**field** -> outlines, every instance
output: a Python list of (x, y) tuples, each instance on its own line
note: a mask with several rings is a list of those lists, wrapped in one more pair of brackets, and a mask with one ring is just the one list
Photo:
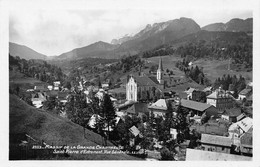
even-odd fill
[[(207, 78), (211, 80), (213, 83), (218, 77), (222, 77), (224, 75), (222, 74), (239, 75), (241, 74), (247, 81), (252, 81), (252, 72), (241, 71), (227, 70), (228, 68), (228, 63), (230, 63), (226, 60), (222, 61), (218, 60), (211, 60), (199, 59), (201, 60), (199, 60), (193, 62), (194, 67), (196, 65), (198, 65), (198, 67), (203, 67), (203, 71)], [(175, 55), (170, 55), (172, 56), (163, 56), (161, 57), (162, 59), (164, 70), (168, 69), (171, 70), (172, 70), (176, 77), (179, 77), (184, 76), (184, 73), (177, 68), (176, 69), (175, 64), (178, 60), (182, 60), (183, 59), (179, 56)], [(160, 57), (151, 57), (153, 58), (148, 58), (147, 61), (153, 64), (158, 64), (159, 62)]]
[[(47, 112), (43, 110), (34, 108), (35, 107), (30, 106), (16, 96), (10, 94), (10, 122), (9, 120), (10, 129), (9, 133), (10, 135), (10, 159), (19, 159), (19, 152), (20, 150), (18, 146), (21, 142), (21, 140), (24, 140), (22, 136), (27, 134), (37, 140), (45, 142), (50, 145), (60, 145), (75, 146), (79, 145), (84, 146), (95, 146), (104, 144), (103, 138), (99, 135), (93, 132), (86, 129), (84, 138), (84, 132), (82, 127), (68, 120)], [(102, 160), (137, 160), (137, 158), (123, 154), (70, 154), (69, 158), (62, 157), (65, 159), (69, 159)], [(113, 146), (113, 144), (108, 141), (107, 145)]]
[(31, 89), (33, 88), (35, 83), (43, 83), (35, 78), (28, 77), (21, 73), (16, 71), (9, 71), (9, 83), (10, 85), (8, 86), (12, 87), (14, 85), (18, 85), (23, 88), (26, 89)]
[(203, 70), (207, 77), (208, 78), (212, 81), (214, 82), (218, 77), (222, 77), (224, 75), (222, 74), (236, 75), (240, 75), (240, 74), (248, 81), (252, 81), (252, 72), (240, 71), (236, 72), (238, 71), (232, 70), (228, 70), (228, 63), (230, 63), (226, 60), (222, 61), (218, 60), (197, 60), (199, 61), (195, 61), (194, 64), (200, 66), (198, 67), (203, 67)]

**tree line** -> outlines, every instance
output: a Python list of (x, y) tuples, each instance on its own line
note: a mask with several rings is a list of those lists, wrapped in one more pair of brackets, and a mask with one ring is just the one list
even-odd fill
[(238, 97), (238, 93), (244, 89), (246, 88), (246, 79), (241, 75), (238, 76), (234, 75), (232, 76), (228, 74), (229, 75), (225, 75), (225, 73), (222, 77), (218, 77), (215, 81), (213, 87), (216, 89), (220, 87), (225, 90), (234, 91), (233, 97), (234, 96), (236, 98)]
[(199, 68), (196, 64), (195, 68), (193, 65), (189, 65), (190, 61), (190, 60), (187, 55), (187, 57), (183, 58), (183, 61), (177, 61), (175, 65), (178, 68), (185, 73), (186, 77), (188, 77), (190, 78), (197, 83), (203, 85), (208, 85), (210, 82), (205, 76), (203, 72), (203, 68)]

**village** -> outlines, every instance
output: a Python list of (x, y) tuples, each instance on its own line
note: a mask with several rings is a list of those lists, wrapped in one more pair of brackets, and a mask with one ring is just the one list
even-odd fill
[(107, 121), (101, 129), (98, 126), (99, 122), (107, 116), (94, 111), (88, 117), (86, 128), (103, 135), (104, 140), (110, 140), (114, 144), (124, 150), (136, 152), (136, 155), (142, 155), (148, 160), (251, 160), (253, 155), (252, 137), (253, 127), (252, 98), (253, 82), (247, 83), (246, 88), (238, 93), (238, 98), (233, 97), (234, 91), (224, 90), (221, 86), (215, 90), (211, 85), (200, 89), (189, 87), (178, 92), (171, 88), (164, 86), (170, 83), (169, 78), (165, 77), (162, 59), (159, 59), (157, 71), (155, 75), (145, 73), (141, 71), (138, 75), (134, 74), (128, 75), (125, 81), (120, 85), (120, 89), (124, 91), (124, 96), (118, 96), (110, 85), (109, 79), (99, 85), (88, 84), (90, 83), (82, 77), (77, 87), (65, 88), (60, 81), (55, 81), (52, 86), (44, 83), (35, 85), (33, 89), (28, 89), (25, 93), (30, 94), (32, 105), (38, 108), (47, 109), (54, 100), (54, 108), (58, 110), (58, 116), (70, 119), (67, 112), (66, 105), (71, 102), (73, 94), (80, 94), (84, 99), (84, 103), (92, 105), (96, 102), (100, 107), (108, 96), (113, 106), (114, 114), (110, 120), (106, 119)]

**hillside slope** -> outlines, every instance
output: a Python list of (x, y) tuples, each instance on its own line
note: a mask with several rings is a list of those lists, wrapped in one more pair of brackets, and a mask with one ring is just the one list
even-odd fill
[(22, 45), (21, 45), (14, 43), (9, 42), (9, 54), (10, 54), (15, 57), (18, 56), (21, 58), (28, 60), (31, 59), (40, 59), (44, 60), (48, 57), (47, 56), (37, 52), (30, 48), (26, 46)]
[[(61, 145), (75, 146), (79, 145), (90, 146), (102, 145), (104, 143), (100, 135), (88, 130), (85, 131), (86, 139), (84, 137), (83, 128), (80, 126), (65, 119), (52, 114), (48, 113), (41, 109), (37, 109), (29, 105), (20, 99), (16, 96), (10, 94), (10, 131), (9, 130), (10, 136), (9, 140), (10, 142), (10, 159), (14, 159), (15, 152), (20, 150), (14, 150), (12, 146), (13, 146), (23, 139), (18, 137), (22, 134), (27, 134), (40, 141), (43, 140), (48, 144)], [(83, 154), (85, 155), (77, 154), (70, 154), (69, 159), (78, 159), (101, 160), (136, 160), (136, 158), (123, 154)], [(112, 146), (112, 144), (108, 141), (108, 145)]]

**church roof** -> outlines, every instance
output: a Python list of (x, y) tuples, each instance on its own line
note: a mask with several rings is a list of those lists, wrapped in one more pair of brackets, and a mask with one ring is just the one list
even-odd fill
[(158, 86), (157, 83), (156, 83), (150, 78), (146, 76), (135, 76), (134, 78), (138, 85), (141, 86), (153, 86), (157, 87)]

